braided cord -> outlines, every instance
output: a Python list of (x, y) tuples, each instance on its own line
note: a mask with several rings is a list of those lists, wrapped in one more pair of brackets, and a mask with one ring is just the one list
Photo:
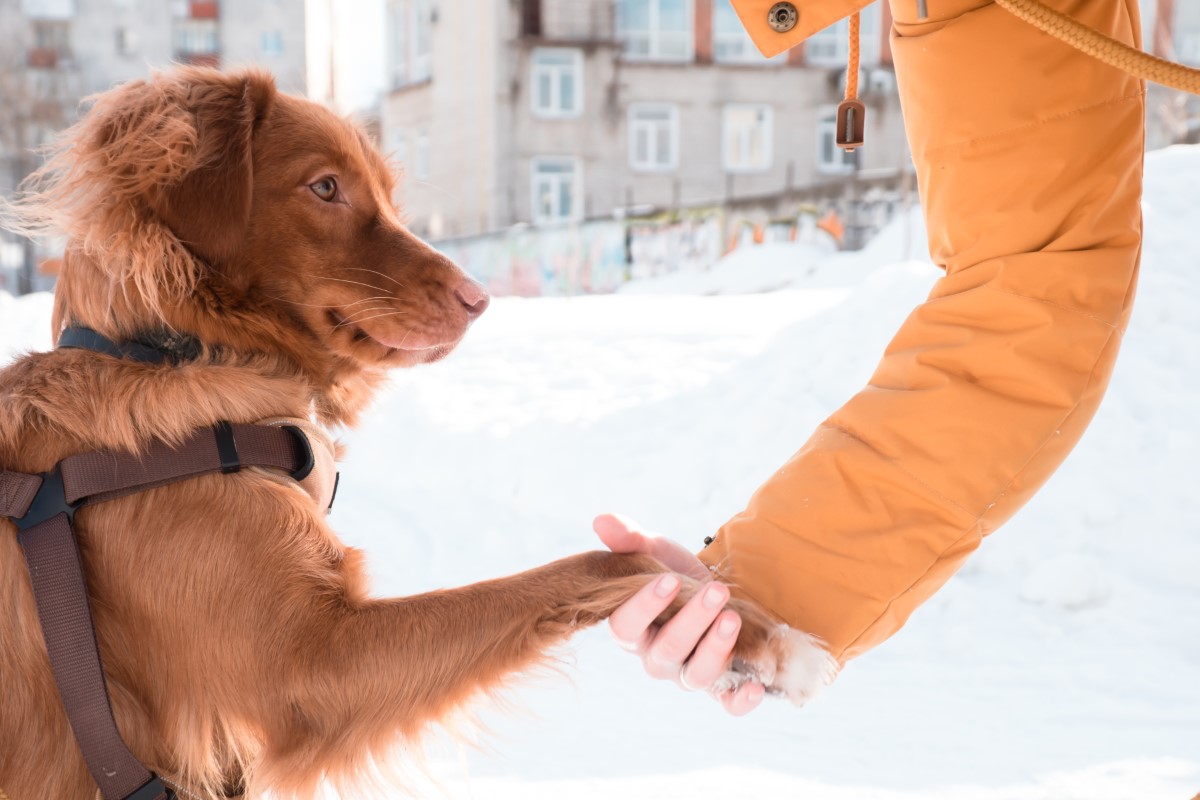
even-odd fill
[(848, 52), (848, 61), (846, 79), (845, 100), (851, 100), (857, 99), (858, 95), (860, 51), (860, 12), (854, 12), (849, 19)]
[(1193, 94), (1200, 94), (1200, 70), (1184, 66), (1144, 52), (1098, 32), (1070, 17), (1046, 6), (1039, 0), (995, 0), (996, 4), (1023, 20), (1065, 43), (1113, 67), (1139, 78)]

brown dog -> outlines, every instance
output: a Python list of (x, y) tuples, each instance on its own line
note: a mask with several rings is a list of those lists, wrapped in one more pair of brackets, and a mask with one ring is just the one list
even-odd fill
[[(25, 230), (57, 229), (69, 237), (53, 325), (82, 324), (118, 341), (164, 331), (189, 333), (203, 344), (201, 356), (181, 366), (152, 366), (71, 349), (27, 356), (0, 372), (0, 468), (37, 473), (74, 454), (104, 448), (138, 451), (154, 438), (175, 442), (222, 419), (242, 424), (284, 415), (350, 425), (388, 368), (434, 361), (450, 352), (488, 302), (486, 293), (457, 267), (404, 230), (392, 200), (394, 178), (360, 131), (313, 103), (277, 94), (268, 74), (179, 69), (102, 94), (84, 119), (70, 130), (19, 209)], [(663, 567), (647, 557), (589, 553), (504, 579), (402, 599), (369, 599), (359, 555), (341, 544), (309, 497), (264, 474), (247, 471), (199, 478), (82, 509), (76, 522), (112, 706), (125, 741), (146, 766), (200, 796), (312, 793), (320, 780), (353, 781), (370, 759), (538, 661), (573, 631), (605, 617)], [(0, 787), (12, 800), (89, 799), (96, 793), (58, 697), (13, 524), (0, 517)], [(737, 651), (741, 669), (787, 692), (790, 636), (756, 607), (737, 601), (744, 623)], [(699, 585), (686, 581), (681, 604)]]

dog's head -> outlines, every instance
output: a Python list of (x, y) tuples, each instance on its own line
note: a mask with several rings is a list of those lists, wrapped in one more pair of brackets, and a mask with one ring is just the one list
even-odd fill
[(485, 290), (458, 267), (405, 230), (393, 199), (394, 179), (389, 166), (359, 129), (315, 103), (278, 93), (269, 74), (252, 70), (227, 74), (200, 68), (177, 68), (99, 95), (83, 120), (66, 133), (56, 153), (34, 182), (39, 191), (25, 200), (26, 219), (67, 234), (68, 246), (56, 303), (56, 329), (65, 322), (83, 323), (115, 337), (132, 337), (162, 327), (197, 336), (203, 344), (238, 353), (279, 355), (311, 381), (318, 409), (334, 420), (349, 418), (380, 370), (438, 360), (452, 350), (489, 302)]

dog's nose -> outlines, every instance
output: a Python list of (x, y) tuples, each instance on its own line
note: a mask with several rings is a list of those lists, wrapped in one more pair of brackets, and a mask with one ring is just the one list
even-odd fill
[(474, 280), (468, 278), (454, 290), (456, 295), (467, 311), (472, 320), (477, 318), (486, 310), (490, 303), (490, 298), (484, 287)]

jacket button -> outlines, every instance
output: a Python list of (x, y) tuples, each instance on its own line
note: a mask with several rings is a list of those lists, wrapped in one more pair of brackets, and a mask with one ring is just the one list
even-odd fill
[(773, 30), (780, 33), (787, 32), (794, 28), (798, 20), (798, 12), (794, 4), (790, 2), (780, 2), (773, 5), (768, 13), (768, 23)]

